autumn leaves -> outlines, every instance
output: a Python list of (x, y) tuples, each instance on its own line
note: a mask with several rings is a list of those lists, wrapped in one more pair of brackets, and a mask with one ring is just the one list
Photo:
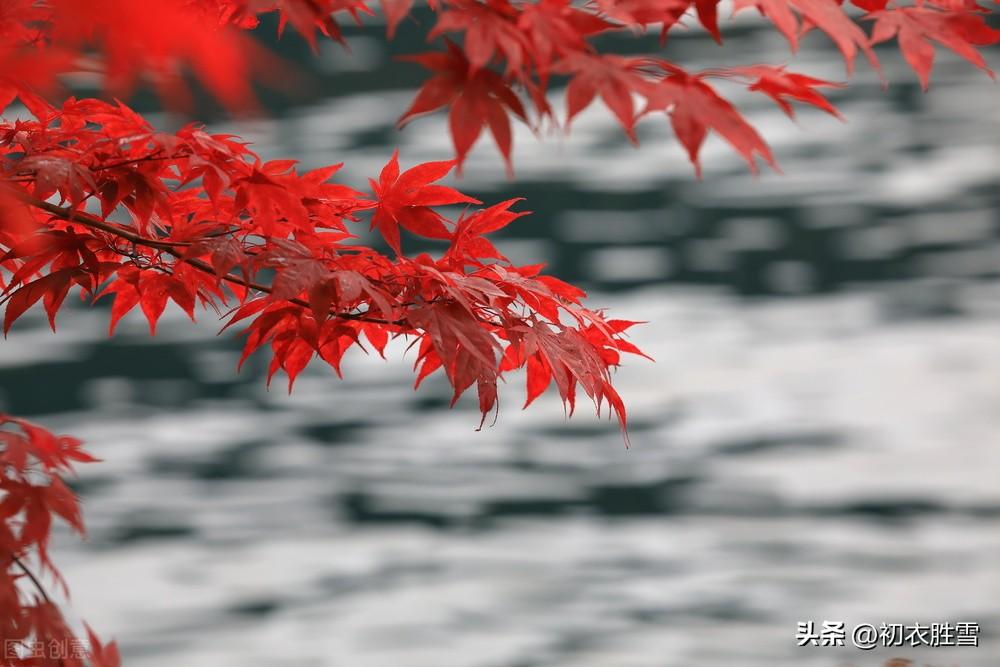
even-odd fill
[[(516, 198), (490, 207), (440, 182), (455, 168), (455, 161), (428, 162), (403, 170), (395, 153), (366, 193), (333, 181), (340, 164), (300, 173), (294, 160), (263, 161), (236, 137), (209, 134), (194, 124), (171, 134), (159, 132), (126, 106), (93, 100), (71, 101), (37, 111), (40, 118), (0, 126), (0, 147), (8, 201), (32, 225), (0, 228), (0, 268), (6, 272), (4, 332), (32, 306), (42, 303), (54, 329), (58, 313), (73, 288), (89, 299), (112, 298), (110, 330), (131, 310), (141, 310), (153, 332), (168, 303), (175, 303), (193, 319), (201, 306), (222, 313), (228, 324), (243, 326), (244, 359), (261, 348), (271, 352), (269, 378), (282, 371), (291, 383), (308, 364), (319, 359), (339, 373), (343, 356), (351, 349), (383, 351), (389, 338), (406, 337), (418, 344), (417, 381), (439, 368), (454, 387), (455, 400), (474, 385), (484, 417), (496, 406), (496, 386), (504, 372), (530, 364), (528, 383), (533, 388), (552, 381), (571, 410), (579, 387), (599, 408), (607, 404), (625, 427), (625, 409), (611, 385), (610, 369), (618, 365), (620, 352), (634, 352), (623, 333), (582, 304), (583, 292), (530, 266), (514, 266), (487, 237), (522, 216)], [(442, 243), (440, 256), (406, 254), (403, 232)], [(357, 243), (360, 224), (378, 231), (392, 254)], [(440, 207), (463, 205), (457, 220), (445, 217)]]

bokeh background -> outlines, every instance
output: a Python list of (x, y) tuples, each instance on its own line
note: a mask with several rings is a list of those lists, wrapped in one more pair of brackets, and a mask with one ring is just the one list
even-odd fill
[[(772, 145), (786, 175), (751, 176), (729, 149), (713, 139), (705, 150), (705, 178), (698, 182), (663, 118), (640, 125), (641, 149), (631, 148), (605, 111), (595, 106), (574, 123), (573, 136), (516, 134), (516, 178), (507, 180), (495, 149), (484, 141), (467, 162), (461, 188), (489, 202), (523, 195), (534, 214), (510, 227), (498, 243), (516, 262), (548, 261), (552, 273), (588, 287), (591, 302), (622, 318), (648, 321), (633, 337), (657, 362), (629, 359), (616, 378), (632, 414), (632, 448), (626, 451), (616, 427), (583, 409), (569, 421), (551, 396), (522, 413), (523, 378), (514, 376), (503, 392), (499, 422), (480, 431), (472, 400), (447, 410), (449, 391), (440, 379), (412, 392), (411, 358), (398, 345), (388, 361), (354, 354), (341, 382), (324, 366), (308, 369), (289, 396), (279, 381), (267, 392), (260, 357), (235, 375), (239, 344), (206, 312), (195, 325), (169, 310), (156, 338), (133, 316), (108, 340), (106, 308), (67, 310), (54, 336), (39, 316), (24, 319), (0, 348), (0, 407), (81, 437), (104, 462), (82, 468), (78, 483), (91, 533), (86, 544), (60, 532), (54, 552), (73, 590), (72, 611), (120, 642), (130, 667), (747, 667), (876, 666), (895, 655), (940, 665), (992, 667), (1000, 661), (1000, 269), (1000, 91), (987, 77), (950, 56), (941, 56), (926, 95), (893, 51), (881, 51), (892, 84), (886, 92), (862, 63), (851, 87), (831, 93), (848, 122), (805, 110), (794, 124), (766, 101), (727, 90)], [(430, 16), (420, 12), (388, 49), (376, 22), (347, 32), (352, 55), (328, 43), (316, 59), (291, 35), (276, 47), (312, 75), (294, 100), (267, 96), (268, 117), (237, 121), (205, 112), (212, 129), (250, 136), (265, 157), (298, 157), (307, 168), (344, 161), (343, 181), (361, 188), (399, 146), (404, 164), (451, 157), (443, 116), (425, 117), (398, 133), (393, 124), (423, 77), (418, 67), (392, 61), (393, 55), (421, 51)], [(981, 647), (878, 650), (797, 647), (797, 621), (860, 623), (978, 622)], [(723, 50), (695, 29), (672, 37), (664, 53), (688, 67), (789, 61), (787, 45), (748, 13), (728, 23)], [(843, 81), (842, 62), (824, 38), (814, 34), (793, 61), (799, 71)], [(625, 38), (613, 45), (624, 51), (656, 49), (655, 42)]]

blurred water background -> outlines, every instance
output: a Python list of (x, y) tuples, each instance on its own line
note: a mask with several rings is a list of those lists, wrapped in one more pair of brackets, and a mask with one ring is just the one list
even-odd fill
[[(607, 306), (616, 317), (649, 321), (633, 337), (657, 361), (629, 360), (616, 377), (632, 415), (632, 448), (626, 451), (615, 426), (583, 410), (569, 421), (550, 396), (521, 413), (522, 377), (504, 388), (499, 422), (479, 432), (472, 402), (447, 410), (448, 390), (440, 380), (412, 392), (411, 358), (351, 358), (340, 382), (324, 367), (309, 368), (289, 396), (279, 382), (265, 390), (262, 358), (235, 375), (238, 342), (205, 313), (196, 326), (170, 310), (155, 340), (139, 318), (129, 318), (109, 341), (106, 310), (80, 308), (63, 314), (58, 336), (38, 317), (24, 319), (0, 348), (1, 408), (84, 438), (104, 463), (83, 467), (78, 484), (91, 534), (84, 544), (60, 532), (54, 552), (73, 589), (72, 609), (104, 634), (118, 637), (130, 667), (745, 667), (875, 665), (896, 654), (927, 663), (981, 667), (1000, 665), (1000, 203), (1000, 119), (997, 87), (972, 67), (943, 55), (927, 95), (893, 52), (884, 51), (889, 91), (862, 64), (851, 88), (831, 93), (848, 123), (805, 110), (794, 124), (765, 101), (727, 90), (771, 144), (786, 175), (751, 176), (727, 147), (712, 139), (705, 153), (705, 179), (699, 183), (662, 119), (640, 125), (641, 150), (630, 148), (604, 109), (591, 109), (575, 122), (572, 137), (515, 135), (516, 179), (508, 181), (493, 146), (484, 141), (469, 159), (461, 187), (489, 203), (523, 195), (534, 214), (509, 228), (499, 246), (518, 262), (548, 261), (552, 273), (587, 286), (592, 306)], [(265, 119), (211, 124), (252, 138), (267, 157), (296, 157), (309, 167), (344, 161), (343, 181), (361, 188), (399, 146), (405, 165), (452, 155), (443, 116), (424, 118), (398, 133), (393, 126), (423, 74), (391, 56), (424, 50), (418, 25), (408, 25), (389, 51), (377, 27), (346, 30), (353, 56), (328, 43), (316, 60), (291, 36), (280, 47), (286, 56), (314, 68), (311, 89)], [(980, 648), (863, 650), (796, 646), (796, 623), (809, 620), (853, 623), (979, 622)], [(753, 18), (736, 17), (721, 50), (695, 29), (672, 38), (665, 53), (688, 67), (789, 61), (786, 43)], [(843, 81), (840, 57), (816, 34), (793, 61), (799, 71)]]

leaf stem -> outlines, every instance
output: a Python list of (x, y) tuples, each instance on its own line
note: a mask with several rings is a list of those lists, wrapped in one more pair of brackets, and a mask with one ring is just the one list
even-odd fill
[[(178, 243), (149, 238), (86, 213), (40, 200), (20, 191), (11, 193), (25, 203), (66, 221), (74, 222), (118, 237), (133, 243), (165, 252), (198, 270), (218, 277), (222, 280), (249, 289), (265, 293), (273, 293), (270, 286), (250, 281), (233, 274), (218, 275), (212, 266), (200, 260), (185, 257), (178, 247), (191, 245), (187, 243)], [(397, 326), (404, 326), (408, 323), (402, 319), (393, 320), (371, 317), (364, 313), (332, 312), (331, 316), (342, 319)], [(311, 308), (310, 303), (298, 298), (291, 298), (287, 301), (305, 308)]]
[(47, 604), (53, 604), (45, 589), (39, 580), (32, 571), (16, 554), (12, 554), (12, 562), (17, 565), (30, 580)]

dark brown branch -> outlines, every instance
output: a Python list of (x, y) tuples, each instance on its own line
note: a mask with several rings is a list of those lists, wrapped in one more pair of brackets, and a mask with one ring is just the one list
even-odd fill
[[(12, 562), (17, 565), (32, 583), (46, 604), (54, 607), (56, 606), (48, 595), (44, 587), (34, 573), (24, 563), (16, 554), (12, 554)], [(65, 666), (65, 662), (60, 656), (59, 663), (60, 667)]]
[(12, 555), (12, 562), (18, 566), (29, 579), (40, 594), (45, 602), (52, 605), (52, 601), (38, 578), (34, 574), (23, 562), (17, 555)]
[(152, 154), (142, 157), (94, 166), (90, 167), (91, 171), (98, 171), (128, 166), (145, 162), (166, 160), (179, 158), (183, 156), (176, 155), (172, 156), (168, 155), (162, 155), (162, 149)]
[[(119, 237), (132, 243), (162, 251), (201, 271), (217, 277), (226, 282), (264, 293), (273, 293), (270, 286), (250, 281), (233, 274), (218, 275), (212, 266), (198, 259), (186, 258), (179, 249), (191, 244), (185, 243), (178, 243), (149, 238), (118, 225), (70, 208), (60, 206), (34, 198), (22, 192), (14, 192), (13, 194), (25, 203), (66, 221), (74, 222)], [(387, 325), (402, 326), (406, 325), (405, 320), (389, 320), (371, 317), (363, 313), (332, 312), (331, 316), (336, 318)], [(305, 308), (311, 308), (310, 304), (302, 299), (292, 298), (287, 301)]]

